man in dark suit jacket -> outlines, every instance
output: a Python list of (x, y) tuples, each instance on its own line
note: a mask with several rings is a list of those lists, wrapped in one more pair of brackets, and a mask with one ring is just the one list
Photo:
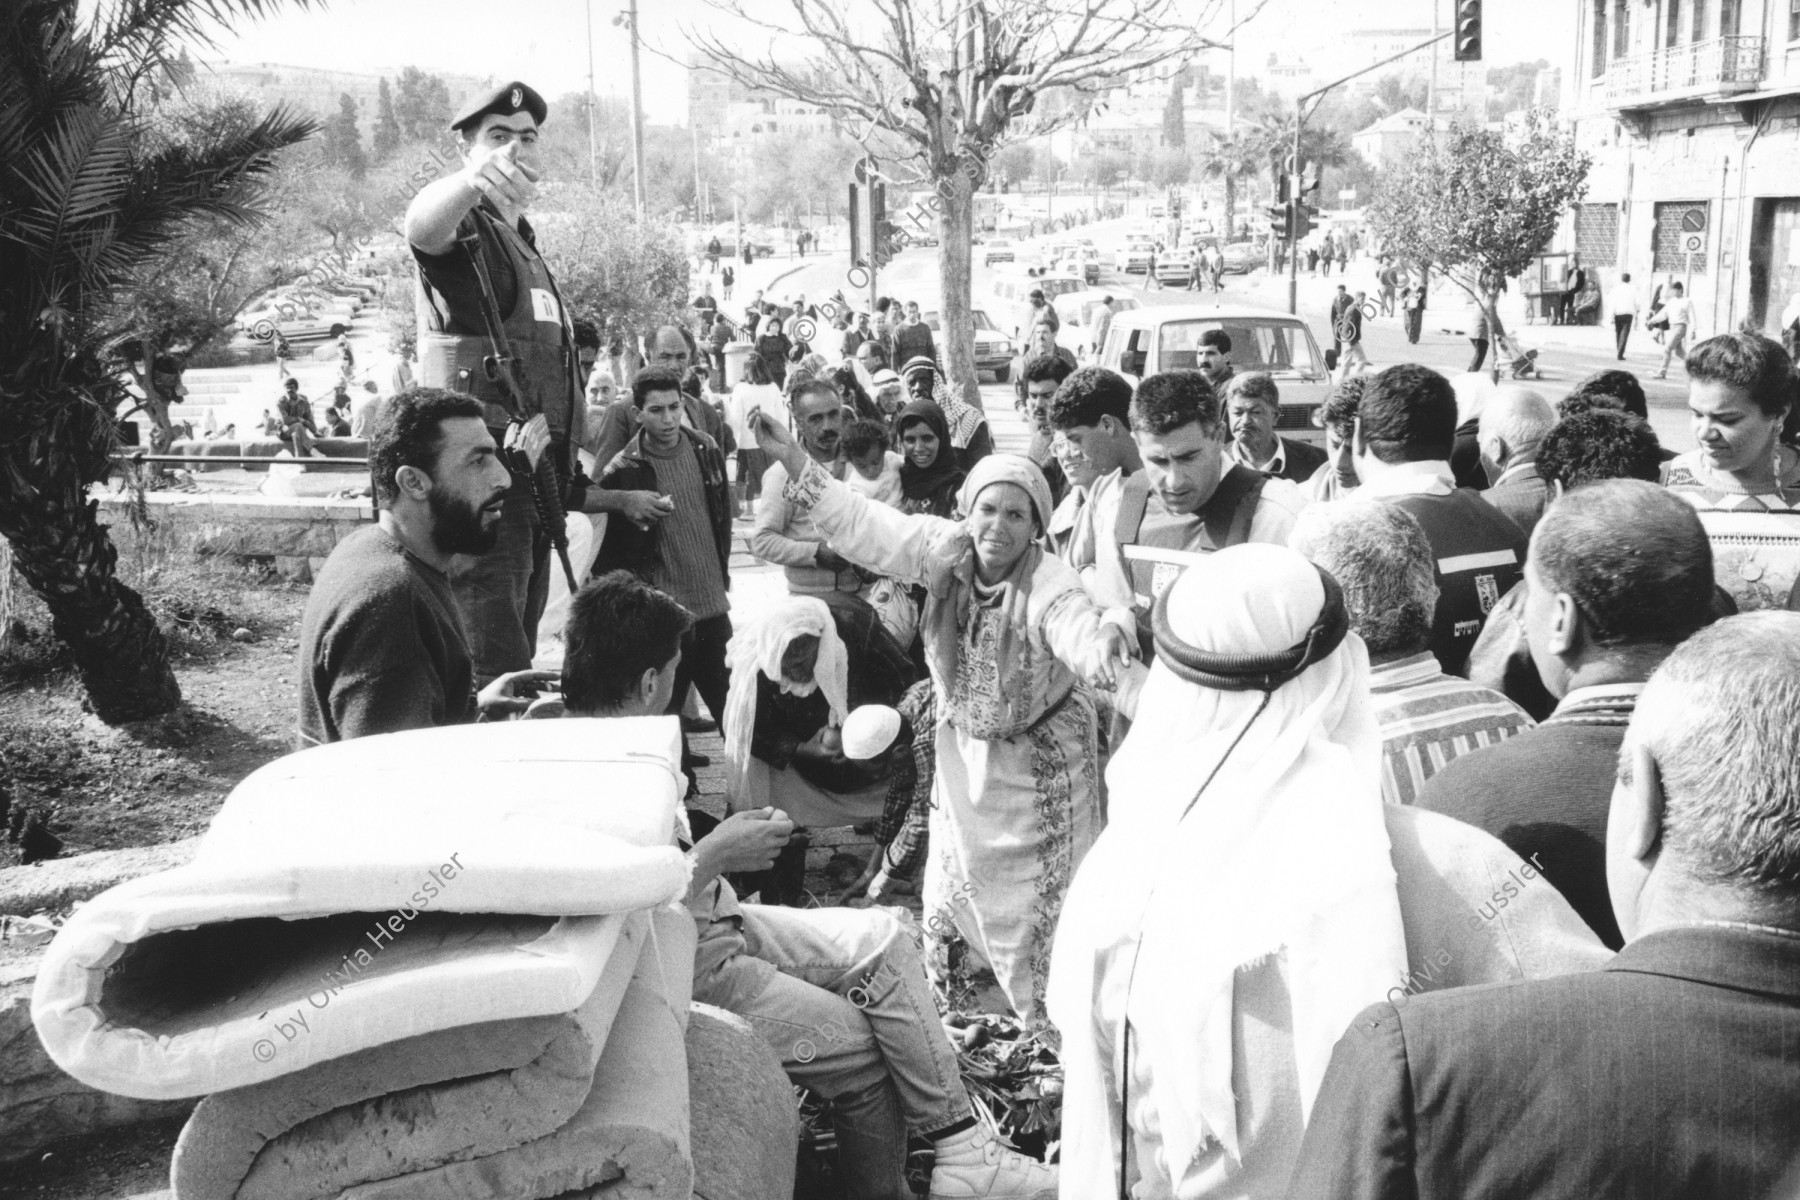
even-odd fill
[(1451, 761), (1429, 779), (1415, 803), (1484, 829), (1540, 868), (1607, 946), (1617, 951), (1622, 942), (1607, 889), (1604, 843), (1620, 744), (1644, 682), (1674, 647), (1712, 620), (1712, 553), (1706, 534), (1691, 506), (1655, 485), (1636, 480), (1609, 480), (1578, 489), (1554, 503), (1532, 538), (1525, 574), (1525, 631), (1540, 678), (1559, 704), (1543, 725)]
[(1697, 1200), (1766, 1196), (1800, 1153), (1800, 776), (1800, 721), (1800, 613), (1761, 612), (1728, 618), (1700, 631), (1671, 654), (1642, 692), (1623, 745), (1607, 831), (1607, 879), (1626, 946), (1604, 969), (1584, 974), (1408, 996), (1400, 989), (1359, 1015), (1337, 1044), (1310, 1117), (1288, 1193), (1295, 1200), (1530, 1197), (1534, 1200)]
[(1535, 464), (1538, 447), (1557, 419), (1554, 409), (1540, 394), (1517, 384), (1499, 386), (1479, 417), (1477, 438), (1481, 464), (1489, 484), (1481, 496), (1509, 517), (1528, 535), (1542, 515), (1551, 497), (1549, 482), (1542, 478)]
[(1236, 462), (1265, 474), (1298, 483), (1306, 483), (1326, 459), (1326, 452), (1317, 446), (1280, 436), (1275, 432), (1280, 412), (1279, 391), (1272, 376), (1264, 371), (1231, 375), (1224, 387), (1224, 407), (1232, 433), (1229, 453)]

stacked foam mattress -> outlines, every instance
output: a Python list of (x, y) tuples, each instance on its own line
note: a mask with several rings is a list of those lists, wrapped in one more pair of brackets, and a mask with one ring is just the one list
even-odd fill
[(690, 868), (673, 842), (683, 785), (674, 718), (521, 722), (390, 735), (302, 751), (251, 774), (226, 801), (189, 865), (113, 888), (77, 910), (49, 949), (34, 992), (33, 1019), (50, 1056), (77, 1080), (142, 1099), (203, 1096), (178, 1142), (171, 1178), (177, 1200), (496, 1199), (578, 1196), (688, 1197), (693, 1189), (687, 1050), (694, 926), (682, 906)]

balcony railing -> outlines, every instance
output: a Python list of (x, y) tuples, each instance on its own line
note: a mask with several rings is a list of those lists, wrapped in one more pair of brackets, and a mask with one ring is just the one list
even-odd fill
[(1614, 107), (1639, 105), (1664, 99), (1752, 90), (1763, 77), (1765, 39), (1760, 36), (1728, 36), (1671, 47), (1610, 62), (1604, 80), (1606, 101)]

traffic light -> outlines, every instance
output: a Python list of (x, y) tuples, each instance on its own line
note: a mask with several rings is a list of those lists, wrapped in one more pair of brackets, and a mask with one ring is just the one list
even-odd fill
[(1482, 58), (1482, 0), (1455, 0), (1455, 20), (1453, 32), (1453, 60), (1460, 62), (1479, 62)]
[(1270, 206), (1265, 210), (1270, 223), (1271, 234), (1275, 239), (1283, 241), (1288, 240), (1289, 234), (1289, 206), (1285, 203)]
[[(852, 267), (867, 267), (868, 263), (865, 228), (862, 216), (866, 185), (853, 182), (849, 184), (848, 206), (847, 210), (849, 231), (849, 257)], [(858, 167), (859, 174), (863, 165), (860, 161)]]
[(1296, 241), (1305, 238), (1312, 230), (1314, 226), (1314, 219), (1320, 211), (1315, 207), (1300, 201), (1294, 202), (1293, 236)]
[(897, 250), (894, 241), (895, 228), (888, 218), (885, 206), (885, 185), (878, 181), (869, 185), (864, 192), (870, 234), (868, 251), (870, 265), (877, 268), (885, 266)]
[(1321, 184), (1322, 170), (1319, 164), (1311, 164), (1310, 170), (1299, 173), (1295, 176), (1294, 217), (1292, 222), (1295, 240), (1305, 238), (1314, 228), (1314, 218), (1321, 212), (1316, 202)]

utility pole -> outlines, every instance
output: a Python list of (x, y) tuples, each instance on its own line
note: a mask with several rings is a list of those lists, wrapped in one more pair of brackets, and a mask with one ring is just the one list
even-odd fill
[(697, 123), (691, 112), (689, 117), (692, 145), (694, 189), (694, 219), (697, 224), (703, 221), (702, 194)]
[[(1236, 15), (1236, 0), (1231, 0), (1229, 13), (1231, 37), (1228, 47), (1228, 77), (1226, 101), (1226, 138), (1232, 137), (1234, 132), (1235, 92), (1235, 48), (1237, 28)], [(1227, 230), (1227, 239), (1232, 231)]]
[(1290, 194), (1288, 308), (1289, 314), (1297, 314), (1298, 255), (1300, 218), (1304, 205), (1301, 183), (1303, 175), (1303, 165), (1301, 161), (1301, 134), (1306, 115), (1305, 96), (1297, 100), (1295, 125), (1292, 146)]
[(587, 116), (590, 147), (590, 184), (594, 191), (598, 189), (597, 144), (595, 107), (596, 100), (594, 68), (592, 13), (592, 0), (587, 0), (586, 13), (588, 64), (589, 68), (588, 75)]
[(1428, 137), (1435, 143), (1437, 115), (1437, 103), (1436, 99), (1438, 66), (1438, 52), (1435, 46), (1440, 35), (1439, 26), (1439, 9), (1441, 0), (1431, 0), (1432, 14), (1432, 46), (1428, 90)]
[(628, 8), (622, 18), (628, 29), (630, 44), (632, 90), (631, 98), (632, 146), (634, 177), (634, 199), (636, 213), (640, 220), (645, 216), (645, 195), (641, 85), (639, 58), (638, 0), (628, 0)]
[[(1434, 33), (1433, 37), (1426, 42), (1395, 54), (1298, 97), (1296, 103), (1296, 119), (1292, 147), (1292, 163), (1294, 175), (1294, 202), (1297, 206), (1303, 203), (1298, 193), (1303, 167), (1300, 157), (1301, 134), (1308, 115), (1308, 102), (1322, 99), (1329, 92), (1342, 84), (1378, 69), (1422, 49), (1431, 49), (1450, 33)], [(1298, 238), (1291, 236), (1288, 299), (1289, 313), (1297, 313), (1297, 260)], [(1436, 52), (1433, 48), (1433, 70), (1435, 78)], [(1435, 30), (1437, 0), (1433, 0)]]

